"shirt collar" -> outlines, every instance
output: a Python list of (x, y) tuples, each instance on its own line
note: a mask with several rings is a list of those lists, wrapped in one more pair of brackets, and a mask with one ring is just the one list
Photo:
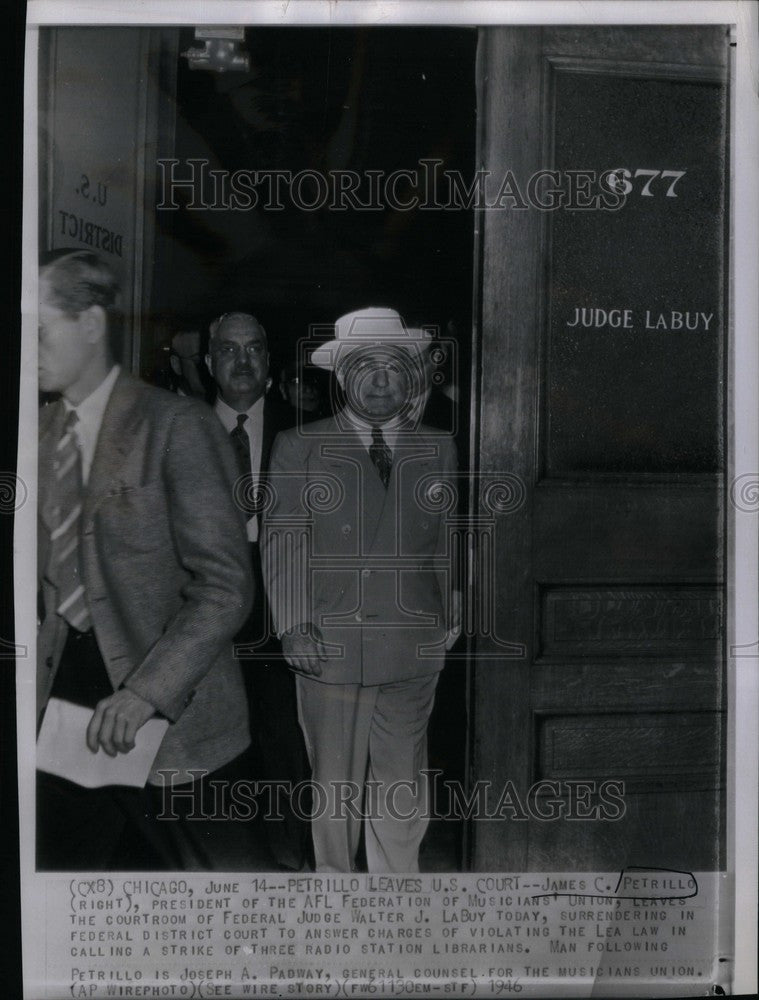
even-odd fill
[(362, 418), (346, 405), (341, 414), (356, 432), (363, 444), (368, 449), (372, 443), (372, 433), (375, 428), (379, 428), (388, 447), (394, 451), (401, 428), (402, 423), (397, 416), (382, 424), (372, 424)]
[(76, 411), (78, 418), (84, 424), (98, 428), (101, 422), (115, 382), (121, 370), (120, 365), (114, 364), (105, 378), (93, 392), (76, 406), (72, 405), (64, 396), (63, 401), (66, 412)]
[(375, 427), (379, 427), (383, 432), (396, 432), (400, 429), (401, 422), (397, 416), (395, 416), (386, 422), (379, 424), (367, 421), (354, 412), (350, 407), (346, 406), (342, 411), (342, 415), (357, 429), (370, 433)]
[(263, 395), (246, 411), (239, 411), (234, 409), (227, 404), (219, 394), (218, 394), (214, 404), (214, 408), (222, 423), (228, 430), (232, 430), (237, 424), (237, 419), (238, 413), (245, 412), (248, 416), (251, 423), (255, 421), (262, 415), (265, 401), (265, 395)]

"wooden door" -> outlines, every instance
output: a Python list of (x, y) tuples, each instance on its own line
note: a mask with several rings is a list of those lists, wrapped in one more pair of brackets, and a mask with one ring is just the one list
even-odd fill
[[(489, 172), (488, 191), (505, 193), (501, 207), (480, 209), (478, 229), (480, 278), (476, 511), (479, 518), (476, 611), (481, 621), (472, 666), (471, 781), (488, 782), (491, 808), (507, 788), (499, 819), (473, 821), (471, 861), (474, 869), (524, 871), (619, 870), (627, 864), (709, 871), (720, 864), (722, 847), (724, 418), (727, 29), (720, 27), (484, 29), (478, 53), (479, 165)], [(592, 180), (613, 169), (618, 181)], [(622, 206), (611, 196), (629, 190)]]

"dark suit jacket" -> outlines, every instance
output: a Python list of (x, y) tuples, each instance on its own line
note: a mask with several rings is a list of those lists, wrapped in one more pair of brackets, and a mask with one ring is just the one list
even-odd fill
[[(150, 780), (158, 784), (160, 768), (215, 770), (242, 752), (250, 743), (246, 700), (240, 669), (232, 654), (232, 637), (245, 619), (252, 600), (252, 585), (243, 518), (231, 499), (235, 470), (233, 452), (213, 412), (203, 403), (150, 387), (122, 373), (118, 378), (104, 414), (84, 500), (80, 536), (82, 569), (93, 626), (103, 660), (114, 690), (123, 685), (146, 699), (171, 722), (158, 754)], [(39, 570), (45, 613), (38, 639), (38, 704), (41, 712), (47, 702), (68, 628), (57, 614), (57, 588), (48, 566), (50, 533), (55, 524), (52, 511), (53, 455), (66, 417), (62, 401), (41, 409), (39, 433)], [(174, 780), (190, 780), (182, 774)]]
[[(235, 643), (250, 648), (255, 654), (268, 653), (281, 653), (281, 646), (277, 637), (271, 627), (270, 612), (263, 581), (259, 548), (258, 543), (250, 543), (250, 552), (255, 594), (252, 608), (247, 621), (236, 636)], [(289, 426), (286, 408), (270, 392), (264, 399), (263, 428), (261, 446), (261, 463), (258, 477), (260, 484), (266, 484), (272, 448), (277, 434), (285, 427)]]
[(265, 480), (270, 464), (270, 458), (274, 442), (278, 433), (289, 425), (287, 408), (274, 395), (273, 389), (265, 396), (261, 465), (261, 476)]
[(278, 634), (309, 620), (319, 627), (332, 652), (320, 678), (323, 682), (371, 685), (403, 680), (439, 671), (443, 665), (452, 580), (446, 518), (453, 503), (450, 480), (457, 461), (452, 438), (423, 427), (397, 438), (389, 487), (386, 491), (359, 436), (339, 416), (280, 433), (272, 451), (269, 474), (272, 504), (264, 516), (262, 547), (264, 577)]

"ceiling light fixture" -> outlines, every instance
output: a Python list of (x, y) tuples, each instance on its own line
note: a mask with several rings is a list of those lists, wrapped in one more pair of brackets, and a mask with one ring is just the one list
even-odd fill
[(203, 70), (220, 73), (232, 72), (250, 72), (250, 54), (244, 49), (245, 31), (243, 26), (233, 27), (195, 27), (195, 40), (203, 43), (203, 47), (191, 47), (181, 54), (188, 62), (189, 68), (193, 70)]

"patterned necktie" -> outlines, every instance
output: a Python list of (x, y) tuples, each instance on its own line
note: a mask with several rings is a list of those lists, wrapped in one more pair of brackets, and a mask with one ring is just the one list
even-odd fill
[(250, 500), (249, 494), (252, 484), (251, 479), (252, 473), (250, 453), (250, 438), (244, 426), (249, 416), (245, 413), (238, 413), (237, 418), (237, 425), (230, 433), (230, 439), (236, 453), (240, 477), (244, 479), (245, 483), (244, 488), (236, 492), (236, 496), (242, 504), (245, 511), (249, 514), (255, 513), (255, 506)]
[(237, 458), (239, 472), (242, 477), (250, 476), (251, 472), (250, 449), (250, 440), (244, 425), (248, 419), (248, 415), (240, 412), (237, 416), (237, 425), (230, 433), (230, 438), (234, 447)]
[(369, 450), (370, 457), (377, 470), (380, 477), (385, 488), (389, 487), (388, 486), (392, 464), (392, 454), (385, 440), (380, 427), (372, 427), (372, 444)]
[(63, 433), (57, 447), (54, 460), (54, 469), (56, 480), (56, 526), (51, 535), (51, 558), (55, 571), (59, 596), (58, 613), (72, 626), (82, 632), (87, 631), (92, 625), (86, 602), (79, 558), (79, 530), (81, 517), (83, 489), (81, 456), (75, 426), (78, 420), (77, 411), (71, 410), (66, 420)]

